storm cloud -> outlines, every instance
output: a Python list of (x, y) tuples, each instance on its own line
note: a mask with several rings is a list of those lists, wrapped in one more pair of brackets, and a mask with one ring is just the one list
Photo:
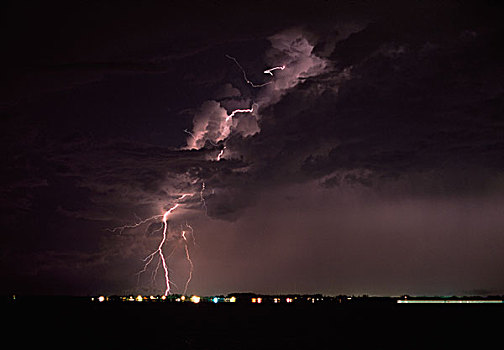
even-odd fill
[[(28, 42), (52, 36), (58, 48), (20, 53), (22, 60), (11, 56), (5, 66), (11, 68), (2, 106), (5, 156), (1, 198), (5, 248), (1, 249), (6, 288), (36, 293), (46, 278), (55, 282), (42, 290), (51, 294), (61, 289), (78, 294), (105, 292), (122, 293), (145, 288), (155, 293), (161, 286), (136, 278), (143, 259), (159, 241), (159, 221), (119, 232), (112, 229), (163, 213), (184, 194), (189, 194), (170, 220), (169, 250), (175, 251), (170, 261), (176, 284), (183, 286), (188, 267), (180, 248), (180, 227), (191, 223), (197, 243), (192, 249), (196, 268), (190, 289), (202, 294), (236, 291), (396, 294), (467, 294), (476, 289), (502, 292), (502, 248), (504, 176), (502, 54), (498, 49), (503, 27), (489, 5), (427, 2), (423, 5), (343, 3), (336, 5), (315, 1), (311, 10), (296, 5), (261, 8), (261, 2), (240, 8), (212, 4), (206, 13), (169, 20), (152, 6), (111, 17), (112, 9), (90, 7), (75, 17), (82, 27), (64, 22), (75, 41), (74, 49), (65, 34), (52, 27), (33, 36), (24, 30), (18, 37)], [(115, 32), (108, 19), (132, 25)], [(181, 5), (164, 12), (171, 17), (187, 8)], [(92, 12), (96, 12), (96, 25), (84, 24)], [(245, 13), (258, 21), (240, 20)], [(87, 42), (78, 28), (91, 36)], [(81, 280), (71, 275), (78, 270)], [(232, 114), (235, 109), (251, 110)]]

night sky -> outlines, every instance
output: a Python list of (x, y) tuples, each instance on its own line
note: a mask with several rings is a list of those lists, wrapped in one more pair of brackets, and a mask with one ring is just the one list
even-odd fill
[[(0, 99), (2, 164), (0, 191), (0, 294), (91, 294), (164, 293), (163, 272), (157, 254), (142, 275), (144, 260), (160, 245), (163, 225), (159, 215), (179, 203), (168, 219), (167, 239), (163, 247), (169, 269), (173, 293), (182, 293), (190, 271), (186, 248), (195, 267), (187, 292), (205, 295), (235, 292), (400, 295), (483, 295), (504, 293), (504, 76), (503, 23), (498, 1), (375, 1), (235, 2), (218, 0), (177, 2), (73, 1), (3, 1), (1, 6), (2, 66)], [(125, 225), (131, 225), (157, 215), (137, 228), (113, 229)], [(231, 117), (234, 109), (254, 109)], [(264, 70), (283, 66), (268, 74)]]

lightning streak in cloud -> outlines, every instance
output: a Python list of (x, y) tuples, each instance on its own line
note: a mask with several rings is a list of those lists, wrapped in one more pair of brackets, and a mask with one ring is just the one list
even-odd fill
[(208, 214), (208, 210), (204, 196), (204, 192), (206, 187), (205, 182), (203, 182), (202, 185), (201, 189), (199, 195), (200, 193), (200, 202), (201, 202), (204, 209), (205, 209), (205, 213)]
[(254, 110), (254, 105), (253, 103), (250, 109), (237, 109), (232, 111), (231, 114), (228, 115), (226, 119), (226, 123), (228, 121), (234, 117), (236, 113), (252, 113)]
[[(226, 116), (224, 123), (225, 134), (227, 134), (227, 135), (231, 133), (232, 120), (234, 116), (238, 113), (253, 113), (254, 111), (254, 105), (258, 106), (257, 105), (256, 103), (253, 103), (250, 109), (236, 109)], [(223, 155), (226, 148), (225, 144), (218, 154), (215, 160), (219, 161), (221, 160)], [(214, 144), (214, 146), (218, 146), (216, 145)]]
[(272, 71), (277, 70), (283, 70), (285, 69), (285, 65), (281, 65), (283, 66), (279, 66), (268, 69), (263, 72), (264, 74), (268, 74), (272, 76), (273, 76), (273, 75)]
[(263, 87), (272, 83), (271, 81), (261, 84), (256, 84), (249, 80), (244, 69), (241, 65), (236, 58), (226, 54), (225, 56), (230, 59), (234, 61), (241, 71), (242, 71), (244, 79), (248, 84), (255, 88), (258, 88)]
[[(230, 59), (234, 61), (235, 63), (243, 73), (244, 80), (250, 85), (255, 88), (259, 88), (273, 83), (273, 81), (269, 81), (265, 83), (260, 84), (256, 84), (249, 80), (247, 77), (245, 69), (244, 69), (235, 57), (226, 54), (225, 56)], [(283, 70), (287, 67), (284, 65), (280, 66), (278, 66), (268, 69), (263, 72), (265, 74), (273, 75), (272, 71), (279, 70)]]
[(217, 156), (216, 160), (219, 161), (220, 161), (226, 148), (225, 145), (220, 151), (218, 155)]
[(189, 135), (194, 139), (196, 139), (196, 138), (193, 133), (189, 131), (186, 129), (182, 130)]

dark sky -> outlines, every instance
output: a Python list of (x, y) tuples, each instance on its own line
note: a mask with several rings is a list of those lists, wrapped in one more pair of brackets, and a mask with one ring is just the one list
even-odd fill
[[(161, 214), (178, 203), (168, 222), (168, 237), (163, 249), (168, 261), (173, 293), (182, 292), (191, 268), (184, 253), (187, 246), (195, 269), (187, 293), (222, 294), (237, 291), (391, 295), (504, 294), (504, 79), (503, 23), (497, 1), (380, 1), (234, 2), (218, 1), (159, 2), (89, 1), (54, 2), (4, 1), (1, 6), (2, 66), (0, 99), (2, 163), (1, 198), (0, 293), (63, 294), (164, 293), (163, 271), (152, 278), (159, 259), (157, 255), (142, 275), (143, 259), (156, 250), (162, 238), (162, 222), (158, 217), (134, 228), (112, 230)], [(254, 109), (229, 118), (233, 109)], [(267, 69), (284, 65), (270, 74), (262, 73)]]

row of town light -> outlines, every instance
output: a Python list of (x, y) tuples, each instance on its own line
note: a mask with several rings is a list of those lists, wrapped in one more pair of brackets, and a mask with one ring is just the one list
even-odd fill
[[(137, 295), (136, 297), (132, 296), (125, 296), (120, 298), (121, 301), (139, 302), (148, 301), (156, 301), (160, 300), (164, 301), (168, 298), (164, 295), (160, 297), (156, 296), (147, 296)], [(202, 299), (200, 296), (194, 295), (187, 297), (183, 295), (179, 297), (171, 300), (178, 302), (191, 302), (195, 304), (200, 303)], [(232, 303), (236, 302), (236, 297), (232, 296), (234, 297), (226, 298), (213, 297), (211, 300), (213, 303), (224, 302), (228, 302)], [(95, 298), (91, 298), (92, 301), (96, 301), (101, 302), (109, 301), (109, 297), (101, 296)]]
[[(120, 300), (125, 301), (136, 302), (166, 300), (168, 296), (147, 296), (137, 295), (136, 297), (132, 296), (125, 296), (120, 298)], [(202, 297), (195, 295), (188, 297), (183, 295), (171, 300), (177, 302), (191, 302), (197, 304), (202, 301)], [(232, 296), (233, 297), (211, 297), (206, 300), (216, 303), (225, 302), (229, 303), (233, 303), (237, 301), (236, 297)], [(296, 298), (287, 297), (285, 298), (276, 297), (270, 300), (276, 304), (285, 302), (288, 303), (292, 303)], [(263, 303), (263, 297), (251, 297), (250, 302), (255, 304), (259, 304)], [(96, 301), (100, 302), (109, 301), (109, 297), (101, 296), (95, 298), (91, 298), (92, 301)], [(317, 301), (322, 301), (324, 298), (310, 298), (310, 297), (306, 300), (314, 304)]]
[[(258, 304), (262, 303), (262, 298), (258, 297), (260, 298), (251, 298), (251, 302), (253, 303), (257, 303)], [(280, 298), (273, 298), (273, 302), (276, 303), (280, 303), (282, 299)], [(287, 298), (284, 300), (288, 303), (292, 303), (293, 301), (293, 299), (291, 298)]]

